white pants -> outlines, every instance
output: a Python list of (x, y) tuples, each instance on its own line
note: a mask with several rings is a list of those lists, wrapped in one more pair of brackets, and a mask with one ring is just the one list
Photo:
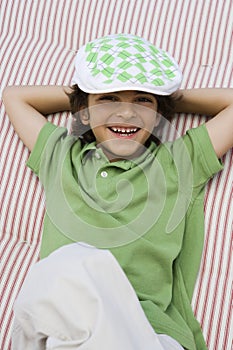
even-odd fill
[(175, 340), (165, 335), (157, 335), (148, 321), (133, 289), (121, 268), (111, 253), (106, 250), (100, 250), (81, 243), (75, 243), (61, 248), (34, 265), (29, 272), (14, 307), (15, 319), (12, 340), (12, 350), (40, 350), (44, 349), (63, 350), (73, 349), (88, 350), (178, 350), (183, 349)]

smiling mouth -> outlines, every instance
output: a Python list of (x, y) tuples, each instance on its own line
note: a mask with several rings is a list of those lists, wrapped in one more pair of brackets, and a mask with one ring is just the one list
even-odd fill
[(108, 127), (109, 130), (119, 136), (128, 136), (128, 137), (133, 135), (137, 133), (140, 129), (141, 128), (135, 127), (122, 127), (116, 126), (118, 127)]

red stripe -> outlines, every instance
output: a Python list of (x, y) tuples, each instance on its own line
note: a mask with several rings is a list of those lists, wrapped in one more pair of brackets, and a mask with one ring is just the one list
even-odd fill
[[(129, 21), (127, 17), (130, 5), (130, 4), (129, 0), (127, 6), (125, 13), (124, 23), (123, 28), (123, 33), (127, 33), (126, 32), (125, 26), (127, 22), (128, 25), (128, 21)], [(130, 29), (132, 24), (132, 19), (130, 22)], [(134, 10), (135, 8), (135, 3), (134, 5)], [(132, 33), (133, 35), (133, 32)]]
[[(162, 11), (161, 7), (161, 3), (154, 2), (154, 6), (151, 12), (155, 14), (156, 21), (151, 15), (150, 19), (149, 30), (149, 34), (152, 33), (157, 33), (158, 24), (158, 20), (161, 16), (161, 11)], [(155, 42), (155, 36), (151, 37), (153, 38), (147, 38), (150, 39), (152, 43), (158, 46), (160, 46), (160, 44), (159, 42)]]
[[(217, 241), (214, 242), (214, 247), (210, 250), (208, 246), (210, 241), (211, 227), (212, 221), (210, 217), (206, 232), (205, 247), (203, 255), (202, 270), (200, 273), (200, 280), (204, 274), (204, 270), (205, 266), (210, 265), (210, 271), (207, 285), (210, 286), (210, 282), (212, 278), (213, 273), (215, 264), (215, 257), (216, 247)], [(217, 295), (221, 294), (225, 294), (225, 290), (218, 291), (219, 282), (221, 267), (222, 266), (223, 252), (226, 254), (224, 250), (224, 240), (223, 238), (221, 248), (222, 254), (218, 255), (219, 261), (217, 278), (215, 282), (216, 287), (214, 289), (213, 306), (211, 310), (211, 315), (208, 321), (209, 325), (207, 335), (207, 342), (209, 342), (211, 337), (214, 335), (210, 333), (213, 332), (213, 325), (214, 313), (215, 311), (214, 306), (216, 302)], [(202, 313), (201, 324), (207, 323), (206, 318), (208, 314), (207, 311), (207, 307), (209, 299), (209, 295), (213, 295), (213, 290), (207, 290), (204, 303), (202, 306)], [(219, 232), (220, 219), (222, 215), (222, 203), (221, 201), (218, 211), (218, 216), (216, 224), (216, 232)], [(211, 212), (214, 211), (214, 207), (216, 202), (217, 192), (216, 190), (214, 197), (212, 201)], [(196, 311), (200, 306), (199, 304), (201, 288), (197, 296), (197, 301), (195, 309)], [(217, 182), (215, 187), (218, 188), (220, 185), (221, 176), (218, 176)], [(207, 262), (207, 252), (211, 250), (211, 258), (209, 262)], [(226, 176), (226, 181), (223, 186), (223, 193), (225, 190), (228, 177), (229, 170)], [(210, 183), (207, 188), (208, 188), (206, 199), (208, 196), (208, 192), (213, 189), (211, 188), (212, 184)], [(219, 335), (214, 328), (216, 343), (218, 338), (219, 340)], [(219, 318), (218, 327), (220, 333), (221, 318)], [(227, 222), (225, 219), (224, 229), (226, 228)], [(226, 216), (229, 212), (229, 207), (226, 214)], [(227, 281), (227, 278), (224, 280)]]
[[(219, 291), (220, 282), (219, 284), (220, 277), (222, 273), (223, 258), (226, 253), (228, 253), (229, 259), (231, 255), (230, 246), (228, 252), (224, 251), (224, 235), (223, 237), (221, 247), (221, 253), (219, 257), (218, 263), (217, 278), (215, 282), (216, 283), (216, 287), (213, 300), (213, 305), (217, 304), (216, 303), (216, 299), (218, 295), (218, 293), (222, 293), (222, 303), (224, 303), (226, 290), (223, 288), (224, 289)], [(217, 344), (218, 346), (218, 341), (220, 336), (221, 322), (222, 309), (221, 307), (218, 322), (217, 330), (215, 330), (216, 342), (216, 349), (218, 349)], [(207, 334), (207, 341), (208, 341), (211, 335), (211, 329), (213, 332), (213, 318), (215, 310), (212, 307), (211, 315), (209, 323), (209, 331)], [(222, 208), (223, 202), (222, 200), (219, 207), (219, 214), (216, 228), (218, 233), (220, 231), (219, 229), (219, 225), (220, 219), (222, 216), (223, 212)], [(230, 209), (229, 205), (228, 208), (226, 212), (225, 213), (225, 222), (223, 228), (223, 233), (226, 232), (227, 224), (227, 218), (229, 218)], [(227, 182), (229, 179), (228, 175), (230, 171), (230, 168), (226, 177), (226, 181), (223, 188), (223, 194), (225, 191)], [(225, 286), (227, 279), (225, 275)]]
[[(16, 256), (11, 268), (9, 270), (9, 267), (6, 269), (8, 273), (8, 276), (11, 276), (11, 274), (17, 263), (17, 260), (24, 261), (25, 261), (26, 255), (28, 255), (30, 248), (27, 249), (23, 255), (21, 255), (21, 253), (23, 249), (23, 245), (22, 245)], [(7, 349), (8, 344), (6, 343), (8, 336), (9, 338), (9, 333), (13, 319), (13, 312), (11, 312), (10, 316), (6, 325), (6, 331), (2, 338), (2, 345), (1, 349)], [(15, 285), (17, 280), (16, 278), (11, 286), (11, 291), (9, 294), (5, 304), (5, 308), (3, 308), (3, 311), (1, 320), (4, 321), (5, 319), (6, 314), (8, 310), (8, 306), (11, 301), (12, 297), (15, 293)], [(37, 248), (36, 246), (27, 265), (24, 264), (24, 276), (25, 276), (27, 272), (30, 265), (31, 265), (35, 255)], [(21, 264), (17, 270), (17, 275), (19, 275), (21, 270), (22, 270), (22, 266)], [(10, 252), (9, 256), (11, 256), (13, 251), (18, 243), (16, 243), (12, 248), (11, 252)], [(19, 291), (22, 285), (24, 279), (22, 279), (17, 291)], [(0, 322), (0, 326), (2, 329), (2, 322)]]
[[(114, 6), (112, 12), (110, 21), (110, 25), (109, 29), (108, 29), (106, 24), (108, 16), (106, 15), (104, 19), (103, 28), (102, 35), (111, 34), (115, 34), (112, 27), (114, 18), (116, 16), (117, 10), (118, 5), (116, 1), (114, 4)], [(108, 3), (108, 8), (107, 6), (106, 14), (110, 13), (109, 12), (110, 7), (110, 3)], [(121, 11), (118, 11), (118, 21), (116, 22), (119, 22)], [(121, 4), (121, 10), (123, 6), (123, 1)], [(101, 17), (99, 20), (100, 23), (101, 19)]]
[[(7, 232), (7, 228), (6, 226), (8, 222), (9, 218), (9, 214), (12, 209), (12, 199), (14, 192), (15, 185), (13, 185), (12, 191), (10, 195), (8, 200), (8, 204), (5, 218), (3, 218), (3, 232)], [(16, 171), (14, 174), (14, 184), (16, 184), (18, 170), (20, 166), (20, 161), (22, 158), (22, 151), (21, 154), (17, 154), (18, 165), (17, 166)], [(10, 169), (10, 174), (12, 174), (12, 169), (16, 160), (16, 153), (15, 156), (13, 158)], [(3, 199), (6, 195), (7, 187), (6, 187), (4, 192), (4, 188), (3, 191), (2, 197)], [(19, 144), (21, 142), (18, 140), (17, 144)], [(11, 229), (12, 231), (12, 227), (11, 225)], [(12, 176), (13, 178), (13, 175)], [(9, 180), (10, 182), (10, 179)]]

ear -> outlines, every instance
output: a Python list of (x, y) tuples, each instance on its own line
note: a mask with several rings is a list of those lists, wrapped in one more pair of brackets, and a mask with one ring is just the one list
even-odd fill
[(161, 115), (158, 111), (156, 114), (155, 124), (154, 127), (157, 127), (159, 124), (161, 120)]
[(80, 119), (83, 125), (89, 125), (89, 113), (87, 109), (85, 108), (84, 108), (79, 111)]

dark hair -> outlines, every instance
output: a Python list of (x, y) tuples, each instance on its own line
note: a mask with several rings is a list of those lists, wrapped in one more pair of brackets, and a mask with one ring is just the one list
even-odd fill
[[(88, 108), (88, 94), (80, 89), (77, 84), (71, 87), (72, 91), (69, 95), (68, 93), (71, 107), (71, 111), (73, 115), (72, 134), (82, 138), (84, 142), (89, 143), (95, 141), (95, 137), (92, 131), (89, 126), (85, 126), (81, 121), (79, 111), (84, 108)], [(154, 95), (157, 101), (158, 105), (158, 112), (164, 117), (169, 120), (171, 119), (174, 112), (175, 105), (177, 100), (177, 96), (176, 98), (174, 94), (172, 95), (164, 96), (158, 95)], [(155, 135), (151, 135), (148, 141), (153, 141), (157, 143), (159, 142)]]

